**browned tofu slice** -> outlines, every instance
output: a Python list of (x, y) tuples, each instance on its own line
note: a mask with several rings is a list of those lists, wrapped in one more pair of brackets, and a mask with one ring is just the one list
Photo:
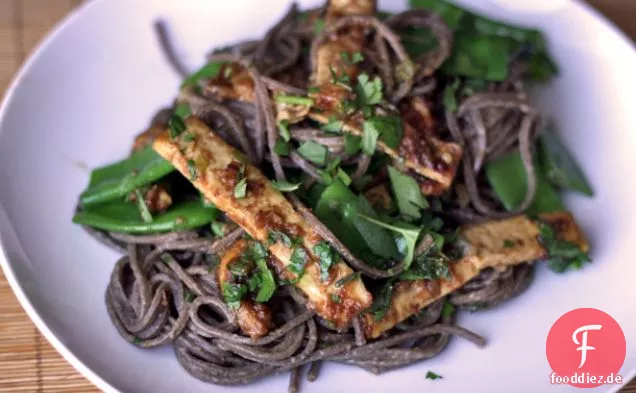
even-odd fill
[[(340, 327), (344, 327), (357, 315), (371, 304), (372, 298), (360, 279), (351, 280), (342, 286), (337, 286), (336, 281), (354, 272), (344, 263), (339, 263), (331, 267), (329, 276), (324, 282), (320, 278), (319, 261), (312, 249), (323, 240), (286, 199), (257, 168), (241, 162), (242, 154), (224, 141), (198, 119), (191, 117), (186, 120), (187, 130), (173, 140), (166, 132), (158, 137), (153, 145), (156, 152), (172, 163), (199, 191), (256, 240), (267, 244), (269, 231), (281, 231), (293, 238), (300, 238), (307, 258), (303, 275), (295, 285), (307, 296), (309, 306), (325, 319)], [(282, 279), (297, 279), (296, 275), (288, 269), (293, 248), (277, 241), (268, 248), (273, 256), (277, 275)], [(243, 167), (247, 185), (247, 192), (245, 198), (236, 198), (233, 191), (239, 179)]]
[[(240, 306), (236, 312), (237, 321), (240, 328), (243, 333), (253, 338), (258, 338), (267, 334), (271, 323), (271, 311), (267, 305), (256, 303), (250, 300), (245, 299), (240, 302)], [(230, 265), (238, 260), (244, 252), (248, 243), (242, 239), (237, 241), (226, 251), (221, 260), (216, 272), (219, 288), (223, 288), (224, 283), (228, 283), (232, 277), (229, 269)]]
[[(383, 332), (392, 328), (398, 323), (417, 313), (424, 307), (458, 289), (478, 275), (481, 270), (490, 267), (503, 267), (546, 258), (546, 251), (538, 241), (539, 229), (534, 221), (525, 216), (518, 216), (508, 219), (489, 222), (484, 224), (468, 226), (462, 229), (461, 234), (465, 242), (466, 249), (465, 258), (450, 264), (452, 280), (429, 280), (401, 281), (394, 286), (390, 308), (381, 321), (375, 321), (371, 315), (365, 313), (365, 334), (371, 338), (377, 337)], [(587, 251), (589, 246), (571, 214), (566, 211), (541, 215), (540, 219), (553, 227), (558, 238), (575, 243), (581, 250)]]

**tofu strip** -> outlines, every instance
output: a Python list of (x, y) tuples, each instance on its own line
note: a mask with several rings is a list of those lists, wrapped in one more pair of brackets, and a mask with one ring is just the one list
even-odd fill
[[(530, 261), (540, 260), (547, 257), (546, 249), (538, 242), (539, 230), (535, 222), (525, 216), (517, 216), (513, 218), (465, 227), (461, 231), (461, 235), (465, 242), (466, 253), (463, 258), (450, 264), (452, 279), (401, 281), (394, 286), (390, 308), (382, 320), (376, 322), (371, 314), (364, 314), (365, 334), (370, 338), (376, 338), (383, 332), (392, 328), (398, 323), (419, 312), (422, 308), (460, 288), (469, 281), (477, 276), (481, 270), (488, 268), (503, 268)], [(589, 246), (570, 213), (563, 212), (540, 215), (540, 219), (553, 227), (558, 238), (577, 244), (583, 251), (587, 251)], [(503, 246), (505, 239), (512, 243), (512, 247)]]
[[(341, 113), (339, 106), (343, 101), (353, 99), (353, 93), (346, 87), (333, 83), (333, 76), (347, 75), (354, 86), (359, 69), (357, 65), (350, 64), (343, 59), (342, 52), (351, 56), (354, 52), (363, 52), (365, 41), (365, 29), (352, 27), (332, 37), (320, 46), (314, 55), (316, 65), (312, 79), (314, 86), (318, 87), (318, 91), (309, 95), (314, 99), (315, 105), (308, 117), (324, 125), (335, 117), (344, 122), (344, 131), (363, 137), (363, 118), (359, 112), (347, 117)], [(403, 138), (396, 150), (381, 141), (377, 141), (377, 149), (401, 164), (403, 169), (412, 171), (428, 179), (422, 187), (422, 191), (428, 195), (440, 195), (451, 185), (462, 153), (462, 148), (458, 144), (444, 142), (421, 129), (422, 122), (415, 119), (415, 123), (404, 121), (405, 132)], [(373, 16), (376, 7), (375, 1), (331, 0), (328, 7), (326, 23), (327, 27), (332, 26), (340, 17), (354, 15)], [(421, 104), (411, 100), (402, 112), (403, 117), (407, 118), (408, 113), (421, 113)]]
[[(320, 278), (319, 260), (313, 252), (313, 247), (323, 240), (283, 196), (258, 169), (241, 161), (244, 155), (225, 142), (197, 118), (191, 117), (186, 120), (186, 130), (178, 137), (172, 139), (166, 131), (156, 139), (153, 146), (156, 152), (169, 161), (207, 198), (257, 241), (267, 244), (269, 231), (280, 231), (293, 238), (300, 238), (307, 257), (303, 276), (295, 284), (307, 297), (309, 306), (325, 319), (340, 328), (348, 325), (352, 318), (371, 305), (372, 297), (359, 278), (338, 287), (335, 282), (354, 272), (344, 263), (338, 263), (331, 267), (328, 278), (322, 282)], [(288, 268), (294, 247), (285, 245), (279, 241), (269, 246), (276, 273), (280, 279), (291, 280), (298, 278)], [(233, 189), (239, 181), (242, 166), (248, 187), (245, 198), (235, 198)]]

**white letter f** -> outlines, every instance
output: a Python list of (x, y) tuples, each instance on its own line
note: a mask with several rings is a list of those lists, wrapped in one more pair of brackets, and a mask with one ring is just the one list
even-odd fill
[[(588, 331), (591, 330), (600, 330), (602, 327), (602, 325), (585, 325), (575, 330), (572, 336), (573, 342), (578, 345), (581, 344), (581, 346), (577, 348), (577, 351), (581, 351), (581, 362), (578, 368), (581, 368), (585, 364), (586, 360), (586, 354), (588, 350), (595, 350), (595, 348), (587, 345)], [(579, 342), (577, 338), (577, 334), (583, 331), (582, 338), (582, 343)]]

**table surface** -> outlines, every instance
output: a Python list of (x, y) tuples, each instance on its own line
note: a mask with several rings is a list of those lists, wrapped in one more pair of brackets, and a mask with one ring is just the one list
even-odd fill
[[(99, 392), (96, 388), (69, 365), (38, 331), (23, 311), (0, 270), (0, 392)], [(0, 98), (8, 85), (13, 75), (33, 47), (38, 43), (51, 27), (82, 1), (80, 0), (0, 0)], [(636, 23), (631, 23), (636, 15), (636, 0), (588, 0), (604, 13), (632, 37), (636, 38)], [(636, 393), (636, 379), (623, 389), (621, 393)]]

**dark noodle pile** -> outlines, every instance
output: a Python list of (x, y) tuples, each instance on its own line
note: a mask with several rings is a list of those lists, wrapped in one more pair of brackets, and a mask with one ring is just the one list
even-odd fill
[[(88, 230), (104, 243), (126, 253), (115, 265), (106, 294), (109, 315), (122, 337), (139, 347), (148, 348), (172, 344), (181, 365), (196, 378), (216, 384), (246, 384), (267, 375), (291, 371), (290, 392), (297, 391), (304, 365), (309, 365), (307, 380), (316, 380), (323, 361), (354, 365), (377, 374), (434, 357), (444, 349), (453, 334), (483, 345), (482, 338), (454, 324), (454, 316), (442, 313), (446, 301), (460, 308), (475, 309), (493, 306), (525, 290), (532, 279), (533, 265), (525, 264), (503, 270), (488, 269), (446, 299), (441, 299), (373, 341), (367, 343), (358, 318), (349, 330), (338, 331), (306, 308), (304, 296), (291, 286), (281, 287), (270, 302), (275, 327), (265, 336), (255, 340), (240, 334), (234, 314), (226, 307), (214, 271), (219, 255), (245, 233), (234, 225), (223, 238), (215, 238), (206, 230), (139, 236)], [(260, 40), (242, 42), (210, 53), (208, 62), (221, 61), (240, 64), (248, 71), (255, 88), (255, 102), (219, 101), (201, 85), (182, 89), (174, 105), (188, 103), (194, 114), (203, 119), (227, 141), (247, 154), (253, 164), (270, 171), (277, 180), (287, 180), (286, 171), (292, 167), (308, 174), (305, 188), (320, 180), (320, 168), (293, 150), (284, 158), (273, 152), (278, 133), (270, 90), (306, 96), (309, 77), (316, 66), (316, 48), (334, 33), (355, 26), (364, 26), (369, 33), (364, 55), (367, 71), (381, 76), (387, 97), (396, 106), (405, 97), (420, 96), (437, 103), (447, 81), (435, 72), (450, 55), (453, 44), (453, 33), (436, 14), (421, 10), (411, 10), (385, 18), (349, 16), (316, 34), (305, 18), (324, 14), (323, 8), (301, 13), (294, 7)], [(446, 218), (460, 224), (511, 216), (524, 210), (532, 200), (535, 190), (531, 143), (541, 128), (539, 116), (530, 104), (521, 79), (523, 71), (513, 60), (507, 81), (490, 83), (487, 89), (461, 101), (457, 111), (438, 109), (451, 139), (460, 144), (466, 151), (445, 210)], [(483, 179), (482, 168), (485, 163), (515, 149), (520, 150), (529, 180), (526, 197), (516, 212), (505, 211)], [(313, 140), (327, 147), (331, 156), (357, 168), (351, 177), (354, 181), (364, 175), (371, 163), (370, 157), (361, 153), (351, 156), (344, 152), (344, 136), (329, 134), (309, 123), (303, 122), (290, 127), (291, 139), (301, 142)], [(394, 277), (404, 269), (399, 264), (388, 270), (374, 268), (356, 258), (312, 213), (294, 194), (287, 194), (296, 208), (345, 260), (355, 270), (372, 279)], [(436, 49), (412, 60), (401, 43), (400, 32), (412, 28), (429, 29), (439, 41)], [(167, 59), (177, 73), (186, 78), (191, 74), (180, 62), (170, 42), (165, 24), (158, 22), (156, 28)], [(417, 72), (396, 79), (395, 67), (410, 61), (417, 65)], [(172, 109), (165, 109), (152, 120), (156, 124), (166, 124)]]

